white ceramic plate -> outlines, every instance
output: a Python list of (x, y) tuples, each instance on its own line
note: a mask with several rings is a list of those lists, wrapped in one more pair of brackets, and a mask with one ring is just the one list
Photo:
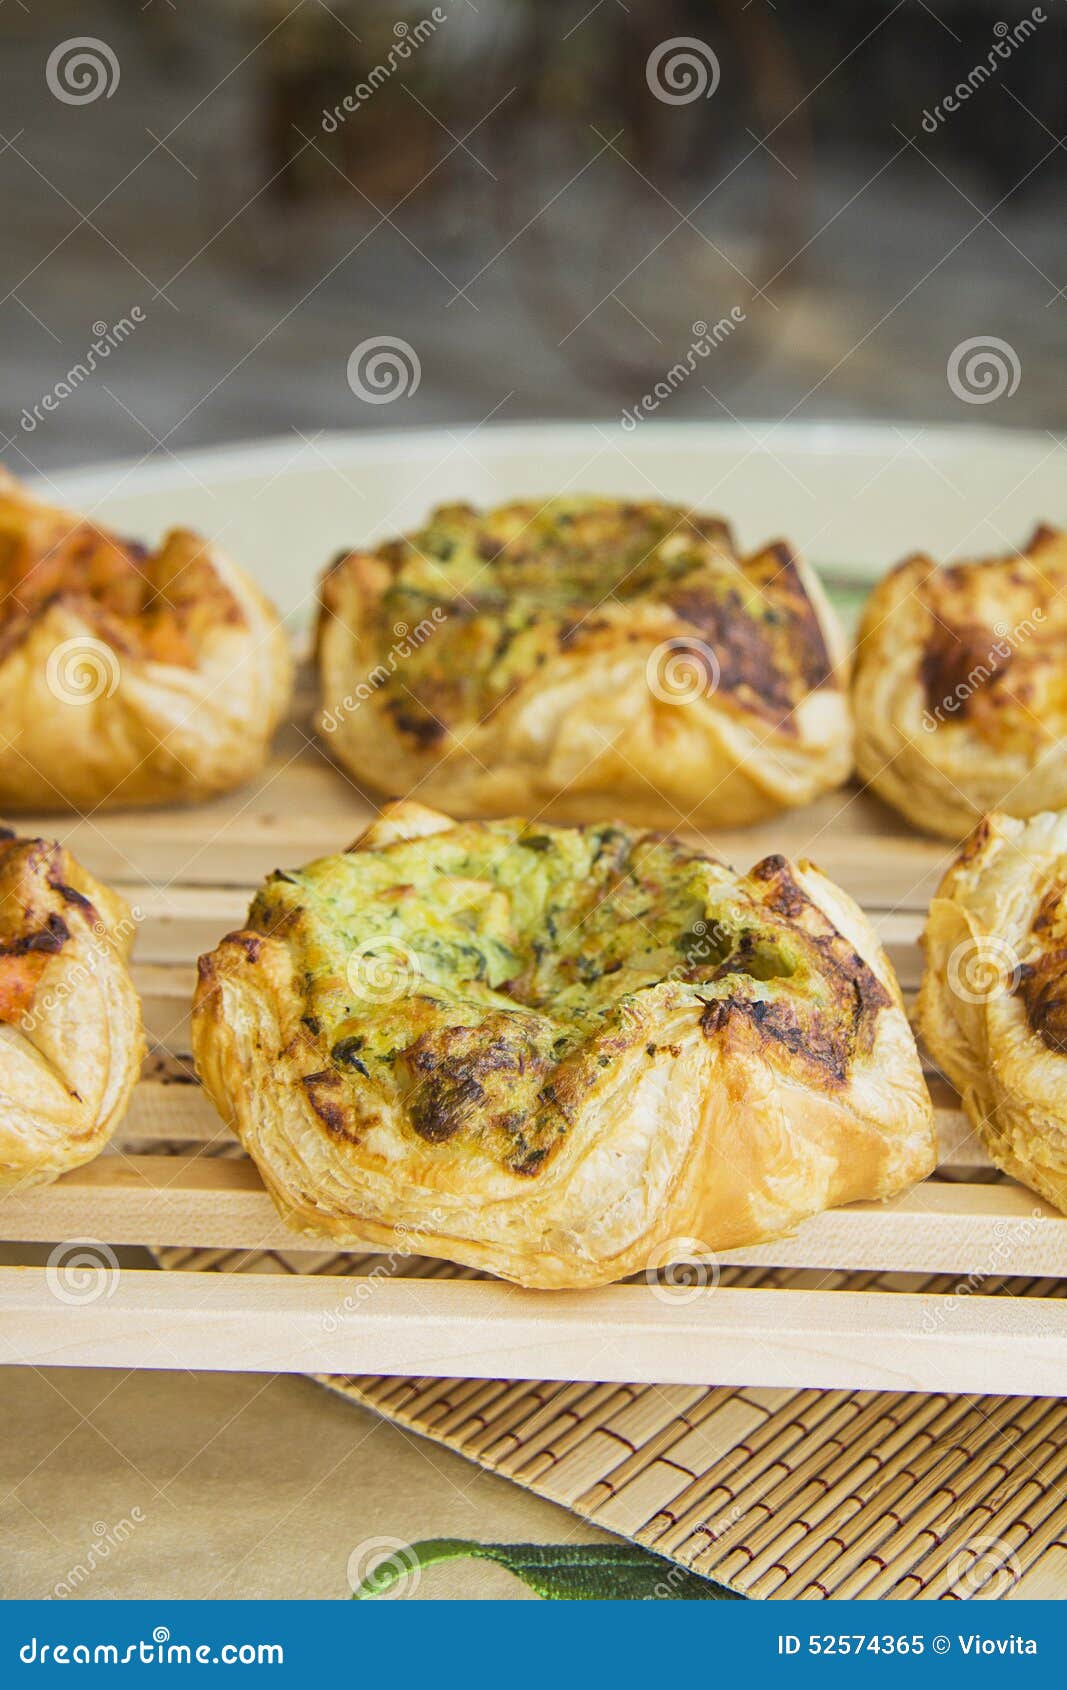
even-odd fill
[(618, 423), (492, 425), (472, 430), (332, 432), (216, 448), (136, 463), (109, 464), (55, 476), (43, 487), (131, 535), (151, 538), (178, 522), (219, 539), (256, 576), (296, 625), (310, 616), (316, 577), (338, 550), (416, 526), (434, 503), (462, 498), (481, 503), (572, 490), (687, 502), (728, 517), (745, 547), (783, 536), (832, 573), (874, 577), (910, 551), (924, 548), (938, 557), (1004, 551), (1024, 540), (1038, 519), (1067, 526), (1067, 446), (1052, 435), (973, 428), (832, 424), (669, 423), (648, 419), (627, 433)]

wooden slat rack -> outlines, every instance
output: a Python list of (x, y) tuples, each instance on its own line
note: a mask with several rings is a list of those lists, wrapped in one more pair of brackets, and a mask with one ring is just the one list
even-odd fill
[[(1067, 1395), (1067, 1218), (991, 1168), (946, 1084), (931, 1075), (941, 1143), (940, 1169), (932, 1179), (888, 1204), (862, 1204), (817, 1217), (785, 1240), (725, 1255), (718, 1285), (670, 1292), (642, 1281), (591, 1292), (534, 1293), (440, 1264), (353, 1252), (344, 1263), (354, 1276), (338, 1285), (337, 1253), (291, 1232), (278, 1218), (252, 1163), (241, 1154), (195, 1082), (189, 1057), (188, 1012), (196, 956), (243, 919), (252, 890), (269, 870), (342, 848), (365, 826), (372, 807), (299, 726), (292, 726), (259, 784), (211, 805), (174, 812), (27, 818), (20, 829), (57, 836), (140, 910), (134, 977), (143, 998), (151, 1053), (124, 1126), (104, 1157), (48, 1186), (0, 1200), (0, 1230), (9, 1247), (96, 1241), (102, 1264), (75, 1295), (57, 1295), (55, 1266), (0, 1266), (0, 1361), (40, 1365), (144, 1366), (707, 1384), (775, 1385)], [(860, 900), (876, 922), (909, 995), (918, 985), (923, 910), (952, 852), (911, 832), (873, 800), (850, 789), (757, 830), (709, 839), (717, 853), (745, 867), (773, 850), (812, 858)], [(236, 1272), (194, 1273), (112, 1265), (114, 1250), (133, 1245), (212, 1252)], [(307, 1268), (289, 1275), (262, 1271), (274, 1250)], [(950, 1276), (948, 1291), (916, 1291), (916, 1275)], [(782, 1269), (768, 1287), (751, 1268)], [(1026, 1298), (1010, 1294), (1013, 1280), (1029, 1280)]]

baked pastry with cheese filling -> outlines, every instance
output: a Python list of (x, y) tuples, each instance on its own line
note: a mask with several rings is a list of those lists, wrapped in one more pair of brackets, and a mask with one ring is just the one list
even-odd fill
[(964, 838), (983, 814), (996, 808), (1021, 818), (1067, 805), (1067, 533), (1041, 526), (1024, 550), (988, 560), (939, 566), (923, 554), (911, 558), (892, 571), (873, 592), (863, 615), (852, 685), (858, 771), (876, 791), (920, 829), (956, 839)]
[(192, 1019), (195, 1060), (205, 1088), (255, 1161), (282, 1214), (302, 1233), (346, 1247), (364, 1245), (443, 1256), (534, 1287), (601, 1285), (698, 1249), (702, 1255), (773, 1237), (829, 1206), (891, 1195), (931, 1172), (936, 1157), (931, 1106), (893, 973), (862, 911), (812, 865), (770, 856), (744, 875), (681, 843), (615, 823), (568, 829), (512, 820), (464, 823), (410, 802), (392, 804), (348, 852), (271, 876), (252, 904), (246, 925), (202, 959)]
[(291, 671), (287, 641), (276, 612), (254, 584), (218, 549), (187, 530), (173, 530), (155, 550), (115, 536), (91, 520), (41, 502), (0, 471), (0, 806), (10, 811), (156, 804), (207, 797), (240, 785), (261, 766), (290, 693)]
[(1067, 1214), (1067, 813), (1042, 813), (1025, 821), (995, 813), (981, 823), (948, 871), (932, 903), (924, 937), (925, 967), (918, 1005), (919, 1029), (932, 1057), (959, 1091), (965, 1110), (994, 1163)]
[(851, 728), (844, 683), (845, 647), (841, 630), (812, 572), (784, 543), (741, 557), (723, 521), (665, 504), (577, 496), (511, 503), (483, 513), (464, 503), (440, 507), (417, 534), (340, 558), (324, 578), (318, 640), (321, 687), (320, 729), (336, 757), (361, 782), (386, 793), (413, 792), (459, 816), (547, 813), (559, 820), (584, 822), (615, 814), (637, 825), (727, 827), (753, 822), (840, 785), (851, 771)]
[(5, 827), (0, 830), (0, 1192), (47, 1182), (96, 1156), (124, 1114), (144, 1053), (141, 1006), (127, 967), (135, 924), (133, 914), (115, 893), (95, 880), (56, 842), (18, 837)]

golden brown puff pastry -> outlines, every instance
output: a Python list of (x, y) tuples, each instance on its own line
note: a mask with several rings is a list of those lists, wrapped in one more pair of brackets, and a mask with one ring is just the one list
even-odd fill
[(144, 1053), (141, 1006), (127, 967), (135, 919), (121, 898), (91, 877), (63, 848), (48, 840), (19, 838), (6, 828), (0, 829), (0, 1191), (46, 1182), (97, 1155), (124, 1114)]
[(846, 652), (839, 627), (812, 572), (783, 543), (741, 558), (721, 520), (661, 504), (571, 497), (511, 504), (483, 513), (463, 504), (440, 507), (420, 533), (341, 558), (324, 577), (318, 644), (322, 689), (321, 729), (339, 758), (358, 778), (387, 793), (405, 787), (461, 816), (544, 812), (574, 822), (615, 813), (638, 825), (724, 827), (752, 822), (839, 785), (851, 771), (851, 724), (841, 675)]
[(0, 470), (0, 807), (37, 810), (159, 803), (204, 797), (239, 785), (261, 765), (290, 691), (290, 657), (277, 613), (248, 578), (214, 547), (185, 530), (173, 530), (155, 551), (112, 535), (91, 521), (38, 501)]
[(1067, 534), (1040, 527), (1023, 552), (941, 568), (924, 556), (914, 556), (894, 569), (873, 592), (862, 618), (852, 689), (858, 771), (879, 794), (921, 829), (961, 839), (985, 812), (997, 808), (1022, 817), (1067, 804)]
[(994, 1163), (1067, 1213), (1067, 813), (1043, 813), (1025, 821), (998, 813), (982, 821), (946, 874), (931, 906), (924, 938), (926, 962), (918, 1005), (919, 1029), (932, 1056), (959, 1091), (967, 1113)]
[(770, 856), (744, 876), (684, 845), (617, 824), (559, 829), (515, 820), (461, 823), (408, 801), (391, 805), (349, 851), (270, 878), (252, 904), (246, 926), (202, 959), (193, 1013), (193, 1049), (204, 1086), (254, 1159), (284, 1218), (316, 1238), (440, 1255), (534, 1287), (601, 1285), (665, 1260), (771, 1238), (828, 1206), (890, 1195), (930, 1173), (936, 1159), (931, 1106), (892, 970), (859, 908), (811, 865)]

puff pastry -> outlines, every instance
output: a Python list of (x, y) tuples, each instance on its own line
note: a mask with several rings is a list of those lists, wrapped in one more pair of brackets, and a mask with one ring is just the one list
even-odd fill
[(872, 593), (862, 620), (852, 688), (858, 770), (874, 789), (919, 828), (959, 840), (970, 831), (981, 815), (996, 808), (1023, 817), (1067, 804), (1067, 534), (1041, 526), (1022, 552), (942, 568), (920, 554), (899, 565)]
[(386, 793), (411, 790), (461, 816), (541, 812), (579, 823), (612, 813), (638, 825), (720, 827), (750, 823), (839, 785), (851, 771), (851, 728), (844, 683), (845, 644), (838, 623), (810, 569), (783, 543), (742, 558), (721, 520), (661, 504), (573, 497), (511, 504), (482, 513), (463, 503), (439, 508), (418, 534), (341, 557), (323, 579), (318, 644), (322, 691), (320, 727), (338, 758), (358, 779)]
[(392, 804), (348, 852), (270, 878), (251, 906), (247, 925), (202, 959), (192, 1019), (195, 1060), (205, 1087), (257, 1164), (282, 1214), (299, 1230), (323, 1239), (439, 1255), (535, 1287), (595, 1286), (672, 1259), (773, 1237), (826, 1206), (893, 1194), (931, 1171), (935, 1158), (932, 1110), (894, 976), (861, 910), (812, 865), (770, 856), (744, 876), (683, 845), (613, 823), (569, 830), (511, 820), (463, 824), (411, 802)]
[(131, 911), (115, 893), (92, 878), (63, 848), (47, 840), (20, 838), (4, 827), (0, 832), (0, 1190), (43, 1183), (97, 1155), (124, 1114), (144, 1052), (140, 1002), (126, 966), (135, 927)]
[(274, 609), (247, 577), (218, 550), (187, 530), (173, 530), (155, 551), (116, 537), (89, 520), (40, 502), (0, 471), (0, 715), (4, 728), (0, 750), (0, 806), (14, 810), (149, 804), (204, 797), (239, 785), (261, 765), (290, 691), (288, 644)]
[(1067, 813), (1043, 813), (1025, 821), (1001, 814), (991, 815), (978, 827), (946, 874), (931, 906), (924, 938), (926, 962), (918, 1005), (919, 1029), (932, 1056), (959, 1091), (965, 1109), (993, 1162), (1067, 1213)]

